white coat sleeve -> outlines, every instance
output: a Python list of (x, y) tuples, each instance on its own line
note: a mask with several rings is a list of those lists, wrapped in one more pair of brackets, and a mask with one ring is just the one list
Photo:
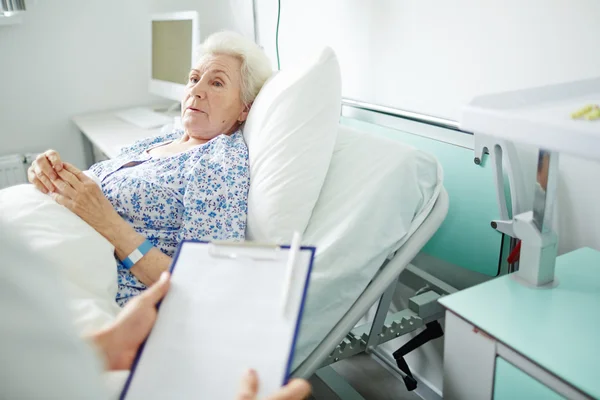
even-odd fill
[(0, 387), (1, 397), (19, 399), (49, 398), (56, 399), (107, 399), (101, 375), (102, 367), (92, 348), (78, 337), (72, 324), (65, 297), (54, 266), (49, 262), (38, 257), (27, 248), (24, 238), (19, 239), (0, 222)]

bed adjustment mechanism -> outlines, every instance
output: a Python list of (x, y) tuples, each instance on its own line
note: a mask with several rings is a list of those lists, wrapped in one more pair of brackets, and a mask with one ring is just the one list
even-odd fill
[(416, 336), (410, 340), (399, 349), (393, 353), (393, 356), (399, 369), (405, 374), (403, 380), (409, 392), (417, 388), (417, 382), (411, 372), (409, 367), (404, 358), (410, 352), (420, 347), (424, 344), (434, 339), (440, 338), (443, 334), (442, 327), (438, 321), (433, 321), (426, 324), (426, 328)]
[(444, 316), (444, 310), (437, 300), (441, 297), (438, 293), (425, 287), (409, 299), (409, 307), (398, 312), (386, 316), (381, 320), (376, 316), (381, 314), (390, 306), (386, 295), (382, 296), (384, 305), (377, 313), (373, 322), (364, 324), (353, 329), (325, 360), (322, 366), (328, 365), (360, 353), (373, 351), (376, 346), (424, 327), (425, 329), (392, 354), (395, 360), (406, 386), (410, 392), (417, 387), (417, 382), (403, 357), (413, 350), (434, 339), (441, 337), (443, 333), (441, 326), (437, 321)]
[(403, 380), (409, 392), (417, 388), (417, 380), (414, 378), (408, 365), (404, 358), (410, 352), (420, 347), (424, 344), (443, 335), (443, 331), (441, 326), (438, 321), (444, 314), (443, 308), (438, 302), (440, 295), (434, 291), (426, 287), (416, 293), (417, 294), (409, 299), (409, 309), (415, 313), (421, 319), (422, 323), (419, 327), (424, 325), (425, 329), (414, 337), (392, 354), (399, 369), (404, 373)]

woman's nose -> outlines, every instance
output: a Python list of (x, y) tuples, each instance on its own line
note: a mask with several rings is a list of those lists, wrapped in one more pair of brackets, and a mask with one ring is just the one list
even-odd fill
[(195, 97), (200, 98), (206, 98), (206, 96), (205, 83), (201, 80), (195, 84), (192, 88), (191, 90), (191, 94)]

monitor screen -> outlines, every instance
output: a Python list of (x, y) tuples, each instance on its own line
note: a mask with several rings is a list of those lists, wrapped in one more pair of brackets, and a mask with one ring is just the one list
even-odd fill
[(181, 20), (152, 20), (152, 52), (151, 75), (152, 79), (162, 81), (186, 85), (192, 61), (192, 51), (194, 30), (192, 19), (183, 19)]

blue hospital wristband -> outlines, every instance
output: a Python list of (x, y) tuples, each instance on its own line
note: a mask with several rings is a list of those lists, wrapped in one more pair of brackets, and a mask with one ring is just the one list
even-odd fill
[(146, 239), (141, 245), (134, 250), (132, 252), (129, 256), (122, 260), (123, 265), (129, 270), (132, 267), (146, 254), (151, 250), (153, 246), (150, 241)]

